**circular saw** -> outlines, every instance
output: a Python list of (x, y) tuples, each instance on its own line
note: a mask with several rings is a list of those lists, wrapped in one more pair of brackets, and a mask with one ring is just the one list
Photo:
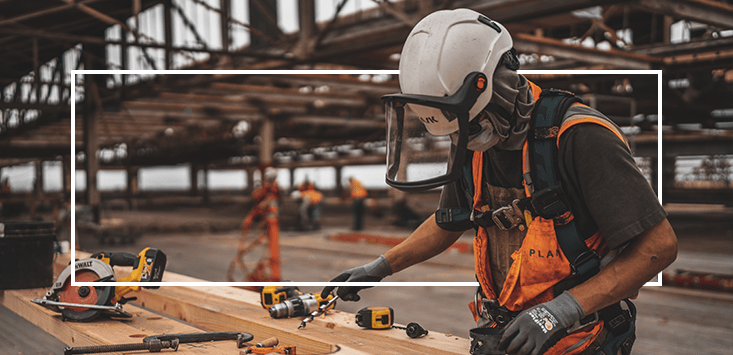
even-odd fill
[[(42, 299), (35, 299), (30, 301), (62, 314), (62, 319), (76, 321), (89, 321), (104, 313), (112, 316), (130, 318), (131, 314), (124, 311), (122, 305), (135, 298), (127, 298), (123, 296), (130, 292), (139, 290), (141, 286), (86, 286), (72, 285), (70, 273), (74, 272), (76, 282), (161, 282), (166, 262), (166, 257), (164, 253), (157, 249), (146, 248), (137, 255), (131, 253), (121, 252), (112, 253), (102, 252), (93, 254), (90, 258), (77, 260), (64, 269)], [(127, 277), (116, 279), (113, 266), (129, 266), (134, 269)], [(159, 286), (142, 286), (146, 288), (159, 288)]]

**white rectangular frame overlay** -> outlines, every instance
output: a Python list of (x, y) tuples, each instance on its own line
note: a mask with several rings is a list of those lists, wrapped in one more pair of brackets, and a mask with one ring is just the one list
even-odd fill
[[(98, 74), (187, 74), (191, 75), (202, 74), (244, 74), (248, 75), (267, 74), (271, 75), (296, 74), (350, 74), (359, 75), (366, 74), (371, 75), (386, 74), (399, 75), (399, 70), (71, 70), (70, 104), (71, 108), (71, 171), (71, 210), (75, 212), (76, 182), (75, 120), (76, 108), (76, 74)], [(306, 287), (342, 286), (347, 284), (351, 286), (449, 286), (453, 287), (460, 286), (478, 287), (478, 282), (311, 282), (113, 282), (76, 282), (75, 273), (71, 273), (72, 279), (72, 286), (239, 286), (289, 286), (296, 285)], [(658, 98), (657, 174), (658, 198), (662, 204), (662, 160), (662, 70), (519, 70), (519, 74), (621, 74), (625, 75), (634, 74), (650, 75), (657, 74)], [(75, 213), (71, 213), (71, 260), (76, 260), (75, 245), (76, 238)], [(662, 286), (662, 272), (657, 275), (656, 281), (649, 281), (643, 286)]]

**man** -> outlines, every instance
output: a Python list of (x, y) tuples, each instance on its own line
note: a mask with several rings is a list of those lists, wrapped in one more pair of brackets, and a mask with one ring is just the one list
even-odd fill
[(353, 177), (349, 177), (348, 179), (350, 187), (350, 198), (354, 201), (352, 202), (353, 218), (353, 225), (352, 230), (359, 231), (363, 229), (364, 209), (365, 198), (366, 198), (368, 194), (362, 182), (357, 179)]
[[(465, 230), (475, 227), (474, 252), (479, 290), (474, 315), (479, 326), (501, 329), (498, 347), (489, 350), (474, 341), (471, 354), (504, 352), (512, 354), (628, 354), (633, 343), (633, 305), (624, 301), (676, 258), (676, 238), (654, 193), (637, 168), (620, 130), (599, 112), (572, 101), (572, 96), (551, 92), (539, 102), (540, 89), (515, 72), (519, 65), (509, 33), (502, 25), (472, 10), (437, 11), (419, 22), (407, 38), (399, 61), (401, 94), (383, 96), (387, 104), (388, 142), (387, 183), (402, 190), (416, 190), (443, 186), (438, 212), (419, 226), (410, 237), (369, 264), (345, 271), (331, 281), (373, 282), (441, 253), (454, 243)], [(446, 156), (426, 148), (444, 143), (448, 137), (451, 143), (445, 164), (419, 164), (422, 168), (406, 167), (410, 159)], [(358, 291), (367, 287), (341, 286), (336, 293), (346, 301), (359, 301)], [(552, 117), (560, 117), (562, 126), (545, 127), (541, 124)], [(551, 150), (555, 148), (554, 159), (542, 160)], [(336, 288), (329, 286), (322, 291), (324, 295)]]
[(306, 179), (299, 187), (301, 202), (300, 210), (301, 226), (302, 230), (320, 230), (320, 220), (322, 205), (323, 194), (316, 190), (314, 184)]

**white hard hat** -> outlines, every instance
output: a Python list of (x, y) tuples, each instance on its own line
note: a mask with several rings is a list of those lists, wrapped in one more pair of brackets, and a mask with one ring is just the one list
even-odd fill
[[(469, 118), (474, 119), (489, 102), (492, 95), (492, 77), (504, 54), (512, 50), (513, 44), (510, 34), (502, 25), (475, 11), (467, 9), (437, 11), (422, 19), (411, 31), (404, 45), (399, 64), (401, 93), (443, 97), (452, 95), (460, 88), (468, 74), (475, 72), (483, 73), (487, 79), (487, 88), (482, 92), (469, 112)], [(429, 133), (439, 136), (450, 134), (459, 129), (457, 120), (446, 116), (447, 112), (432, 108), (417, 108), (412, 108), (419, 116)]]
[(272, 167), (266, 167), (264, 171), (264, 181), (269, 182), (274, 182), (277, 178), (278, 172), (276, 168)]

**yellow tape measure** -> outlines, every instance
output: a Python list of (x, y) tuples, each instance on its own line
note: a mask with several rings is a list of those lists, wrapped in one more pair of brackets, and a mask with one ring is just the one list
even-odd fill
[(394, 310), (390, 307), (377, 306), (373, 307), (367, 307), (358, 311), (356, 315), (356, 322), (359, 326), (370, 329), (388, 329), (392, 327), (394, 320)]

